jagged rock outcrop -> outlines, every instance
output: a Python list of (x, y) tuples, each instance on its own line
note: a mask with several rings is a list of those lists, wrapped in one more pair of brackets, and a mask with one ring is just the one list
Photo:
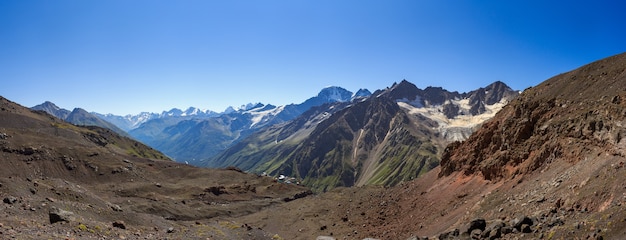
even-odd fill
[(480, 173), (487, 179), (495, 179), (504, 178), (533, 171), (558, 158), (563, 158), (575, 163), (585, 157), (584, 152), (591, 148), (605, 149), (608, 153), (622, 156), (626, 156), (626, 131), (623, 120), (626, 115), (626, 101), (622, 101), (626, 96), (626, 55), (622, 54), (589, 64), (573, 71), (556, 76), (535, 87), (527, 89), (516, 99), (504, 108), (491, 120), (483, 124), (482, 128), (465, 141), (450, 144), (443, 153), (441, 177), (460, 170), (466, 174)]

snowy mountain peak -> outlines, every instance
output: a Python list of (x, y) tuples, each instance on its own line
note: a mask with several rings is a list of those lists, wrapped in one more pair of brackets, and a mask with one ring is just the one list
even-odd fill
[(199, 115), (197, 114), (203, 111), (199, 109), (194, 107), (189, 107), (188, 109), (183, 112), (182, 116)]
[(367, 89), (360, 89), (352, 96), (353, 100), (355, 98), (364, 97), (368, 97), (372, 95), (372, 93)]
[(318, 97), (329, 100), (329, 101), (334, 102), (343, 102), (350, 101), (352, 97), (352, 92), (349, 91), (343, 88), (335, 86), (332, 86), (322, 89), (318, 95)]
[(183, 111), (177, 108), (172, 108), (171, 110), (167, 111), (163, 111), (162, 116), (178, 116), (182, 115)]
[(263, 104), (259, 102), (255, 103), (250, 103), (244, 104), (236, 108), (230, 106), (222, 113), (226, 114), (231, 113), (237, 111), (246, 111), (264, 106), (264, 104)]

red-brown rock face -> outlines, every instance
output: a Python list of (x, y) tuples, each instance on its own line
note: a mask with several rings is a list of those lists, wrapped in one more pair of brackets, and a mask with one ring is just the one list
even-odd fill
[(622, 156), (626, 155), (626, 142), (623, 138), (626, 134), (626, 54), (620, 54), (582, 67), (573, 71), (556, 76), (533, 88), (527, 89), (468, 139), (463, 142), (456, 142), (448, 146), (443, 154), (441, 163), (442, 169), (440, 176), (445, 176), (459, 170), (467, 174), (479, 174), (490, 180), (504, 178), (533, 171), (558, 158), (573, 162), (579, 161), (589, 149), (603, 150), (610, 154)]

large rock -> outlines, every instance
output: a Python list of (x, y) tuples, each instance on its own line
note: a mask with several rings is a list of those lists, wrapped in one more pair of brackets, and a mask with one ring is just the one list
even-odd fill
[(496, 239), (501, 237), (502, 235), (502, 229), (506, 226), (504, 222), (503, 221), (498, 219), (492, 222), (486, 227), (484, 233), (483, 231), (482, 237), (485, 239)]
[(533, 225), (533, 221), (530, 217), (526, 216), (522, 216), (514, 219), (511, 221), (511, 226), (521, 232), (522, 230), (522, 225), (526, 225), (531, 226)]
[(12, 196), (7, 196), (9, 197), (5, 197), (3, 200), (3, 202), (9, 204), (13, 204), (17, 202), (18, 200), (17, 198)]
[(468, 225), (467, 225), (465, 229), (462, 233), (472, 233), (473, 230), (478, 229), (482, 231), (484, 231), (486, 227), (486, 223), (485, 219), (480, 218), (472, 220)]
[(50, 208), (49, 213), (49, 217), (50, 223), (65, 222), (75, 221), (74, 213), (69, 211), (63, 210), (53, 206), (53, 207)]

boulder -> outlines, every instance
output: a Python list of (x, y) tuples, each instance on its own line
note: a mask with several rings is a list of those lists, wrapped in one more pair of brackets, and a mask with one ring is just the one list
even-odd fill
[(122, 229), (126, 229), (125, 223), (122, 221), (116, 221), (112, 223), (112, 226), (118, 228)]
[(114, 211), (118, 212), (122, 212), (123, 210), (119, 205), (113, 204), (109, 204), (109, 207)]
[(487, 239), (492, 240), (501, 238), (502, 236), (502, 230), (500, 229), (494, 229), (490, 231), (489, 232), (486, 237), (483, 238)]
[(3, 200), (3, 202), (9, 204), (13, 204), (17, 202), (18, 200), (17, 198), (12, 196), (7, 196), (9, 197), (5, 197)]
[(501, 233), (505, 235), (506, 234), (514, 233), (513, 232), (514, 228), (513, 228), (509, 226), (506, 226), (501, 228)]
[(53, 206), (53, 207), (50, 208), (49, 213), (49, 217), (50, 223), (65, 222), (75, 221), (74, 220), (74, 213), (69, 211), (63, 210)]
[(533, 220), (527, 216), (524, 216), (513, 219), (511, 222), (511, 226), (517, 230), (521, 232), (522, 225), (526, 224), (527, 225), (532, 226), (533, 224)]
[(436, 238), (440, 240), (449, 239), (458, 239), (458, 238), (460, 235), (460, 230), (458, 229), (453, 229), (453, 230), (439, 234), (440, 235)]
[(482, 237), (486, 239), (500, 238), (502, 234), (502, 229), (506, 226), (504, 222), (503, 221), (498, 219), (499, 220), (495, 220), (488, 225), (483, 232)]
[(485, 219), (479, 218), (473, 220), (466, 225), (465, 230), (461, 233), (472, 233), (473, 230), (478, 229), (482, 231), (484, 231), (486, 228), (486, 223)]
[(481, 239), (482, 231), (483, 230), (478, 229), (474, 229), (470, 232), (469, 236), (470, 234), (471, 239)]

